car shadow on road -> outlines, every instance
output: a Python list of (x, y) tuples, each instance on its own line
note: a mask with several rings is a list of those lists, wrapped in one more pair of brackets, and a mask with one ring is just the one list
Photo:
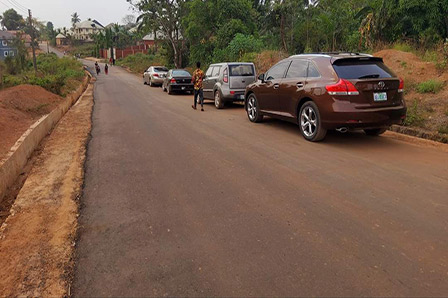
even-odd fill
[[(397, 143), (392, 141), (391, 139), (383, 136), (379, 136), (375, 137), (371, 136), (367, 136), (363, 131), (351, 131), (346, 133), (342, 133), (332, 130), (328, 130), (326, 138), (322, 141), (315, 144), (320, 144), (331, 145), (339, 147), (344, 147), (351, 146), (349, 147), (360, 146), (362, 147), (367, 146), (370, 148), (380, 147), (383, 148), (386, 146), (397, 146)], [(302, 138), (298, 125), (288, 122), (269, 117), (265, 117), (260, 124), (268, 126), (291, 133), (291, 137), (298, 137)]]

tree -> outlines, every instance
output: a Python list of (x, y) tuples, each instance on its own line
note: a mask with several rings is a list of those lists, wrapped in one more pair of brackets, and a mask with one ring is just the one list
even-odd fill
[(72, 29), (73, 28), (75, 28), (75, 24), (80, 22), (81, 21), (80, 17), (77, 12), (74, 12), (71, 16)]
[(26, 25), (25, 21), (21, 15), (17, 13), (18, 12), (13, 9), (9, 9), (4, 12), (2, 17), (1, 24), (9, 30), (19, 30), (24, 29)]
[(140, 23), (140, 28), (144, 28), (155, 33), (160, 32), (166, 39), (170, 48), (173, 52), (174, 60), (174, 64), (176, 68), (182, 67), (182, 52), (185, 47), (185, 43), (182, 37), (183, 36), (182, 32), (181, 21), (183, 14), (185, 4), (188, 0), (140, 0), (136, 1), (130, 0), (126, 0), (132, 5), (141, 13), (137, 19), (137, 22)]
[(134, 27), (136, 22), (136, 17), (133, 15), (125, 15), (127, 16), (123, 17), (122, 21), (123, 23), (128, 29)]
[(212, 0), (208, 1), (196, 0), (192, 0), (186, 6), (186, 14), (182, 22), (185, 35), (190, 45), (190, 61), (202, 61), (206, 63), (210, 63), (216, 59), (221, 59), (224, 54), (225, 49), (238, 33), (245, 35), (258, 35), (257, 24), (256, 25), (257, 12), (253, 7), (253, 3), (249, 0)]

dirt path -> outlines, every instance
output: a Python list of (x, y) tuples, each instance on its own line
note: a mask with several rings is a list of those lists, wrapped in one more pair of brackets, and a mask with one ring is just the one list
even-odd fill
[(72, 257), (74, 240), (77, 226), (78, 206), (78, 198), (81, 191), (83, 176), (83, 166), (85, 158), (86, 144), (91, 128), (91, 114), (93, 102), (93, 85), (89, 85), (88, 89), (77, 103), (65, 115), (45, 142), (42, 151), (37, 157), (34, 165), (11, 210), (11, 214), (0, 229), (0, 296), (63, 296), (67, 294), (71, 269), (73, 265)]

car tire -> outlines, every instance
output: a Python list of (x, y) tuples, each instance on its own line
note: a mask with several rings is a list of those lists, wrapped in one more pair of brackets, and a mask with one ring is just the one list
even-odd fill
[(260, 113), (259, 108), (258, 102), (256, 97), (253, 93), (248, 96), (246, 107), (246, 110), (248, 117), (251, 122), (257, 123), (262, 121), (264, 116)]
[(215, 107), (218, 109), (222, 109), (224, 106), (224, 100), (223, 102), (221, 94), (219, 90), (215, 91), (214, 97)]
[(369, 136), (378, 136), (384, 133), (387, 129), (385, 128), (379, 128), (375, 129), (364, 129), (365, 134)]
[(313, 142), (317, 142), (322, 140), (325, 138), (327, 131), (326, 129), (322, 127), (322, 123), (318, 107), (314, 102), (310, 101), (304, 103), (300, 110), (298, 117), (298, 122), (301, 133), (304, 138), (309, 141)]

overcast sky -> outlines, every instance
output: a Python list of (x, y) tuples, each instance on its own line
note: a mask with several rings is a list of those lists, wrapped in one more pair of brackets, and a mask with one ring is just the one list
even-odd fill
[(110, 23), (121, 23), (123, 17), (128, 14), (132, 14), (129, 4), (124, 0), (0, 0), (0, 9), (1, 13), (10, 8), (13, 8), (25, 17), (27, 12), (22, 7), (31, 8), (33, 15), (41, 21), (51, 21), (56, 28), (64, 27), (71, 28), (71, 14), (77, 12), (80, 16), (81, 20), (85, 20), (88, 18), (96, 19), (105, 26)]

